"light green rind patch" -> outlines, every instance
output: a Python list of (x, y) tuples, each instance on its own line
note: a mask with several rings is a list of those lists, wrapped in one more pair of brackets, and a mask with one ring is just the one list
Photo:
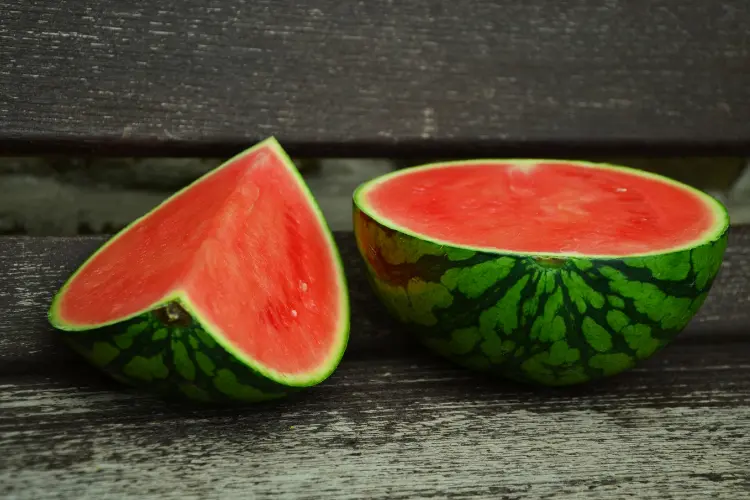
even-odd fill
[(534, 295), (528, 298), (523, 302), (522, 309), (522, 324), (526, 325), (528, 320), (535, 319), (539, 313), (538, 310), (540, 299), (544, 294), (549, 282), (553, 283), (551, 292), (554, 288), (555, 282), (554, 271), (543, 269), (537, 269), (529, 268), (534, 270), (530, 273), (532, 282), (536, 283), (536, 287)]
[(529, 379), (536, 381), (543, 384), (547, 384), (551, 385), (555, 383), (555, 374), (551, 367), (548, 365), (547, 361), (549, 357), (549, 352), (545, 351), (536, 354), (522, 363), (521, 368)]
[(557, 315), (551, 322), (549, 330), (546, 330), (542, 325), (542, 332), (539, 338), (543, 341), (550, 341), (555, 342), (564, 338), (566, 332), (566, 328), (564, 320), (561, 316)]
[(186, 396), (191, 399), (204, 402), (208, 402), (213, 401), (208, 392), (192, 384), (187, 383), (179, 384), (179, 390)]
[(508, 257), (500, 257), (500, 258), (488, 261), (466, 268), (455, 268), (447, 270), (441, 278), (441, 283), (451, 290), (456, 289), (469, 298), (476, 298), (480, 296), (500, 280), (506, 277), (512, 269), (515, 263), (515, 259)]
[(145, 321), (136, 323), (130, 325), (125, 332), (114, 336), (113, 339), (114, 343), (121, 349), (127, 349), (132, 346), (135, 338), (149, 328), (149, 323)]
[(590, 260), (575, 258), (570, 259), (570, 260), (578, 269), (582, 271), (586, 271), (592, 268), (593, 266), (592, 262)]
[(373, 237), (376, 245), (383, 260), (392, 265), (398, 265), (416, 262), (425, 255), (439, 256), (444, 255), (449, 261), (461, 261), (466, 260), (474, 256), (476, 252), (472, 250), (442, 246), (431, 242), (387, 232), (372, 224), (368, 224), (368, 230)]
[(692, 251), (692, 261), (694, 270), (696, 274), (696, 284), (700, 289), (705, 288), (709, 281), (715, 277), (719, 270), (722, 262), (722, 257), (726, 248), (727, 238), (725, 237), (711, 245), (705, 245), (697, 248)]
[(202, 372), (209, 376), (214, 376), (215, 365), (209, 357), (203, 353), (199, 351), (194, 352), (195, 360)]
[(277, 398), (284, 394), (267, 394), (253, 387), (239, 383), (234, 373), (227, 369), (220, 369), (213, 380), (214, 386), (218, 391), (230, 397), (240, 400), (254, 402), (258, 402)]
[(623, 299), (619, 297), (611, 295), (607, 296), (609, 302), (612, 306), (617, 308), (622, 309), (625, 307), (625, 303)]
[(556, 278), (557, 270), (553, 270), (542, 268), (535, 269), (531, 266), (531, 281), (536, 283), (536, 287), (534, 295), (525, 299), (522, 306), (522, 324), (526, 325), (528, 321), (535, 320), (539, 313), (538, 310), (541, 298), (545, 295), (553, 292), (556, 285)]
[(547, 364), (555, 366), (559, 366), (565, 364), (570, 364), (576, 362), (580, 357), (580, 350), (571, 348), (564, 340), (559, 340), (552, 344), (549, 350), (549, 356), (547, 360)]
[(636, 356), (640, 359), (644, 359), (650, 356), (659, 348), (660, 344), (658, 340), (651, 337), (651, 327), (641, 324), (636, 324), (624, 327), (622, 333), (629, 347), (636, 352)]
[(169, 370), (165, 363), (161, 354), (158, 354), (148, 359), (149, 363), (151, 367), (151, 371), (154, 377), (158, 379), (162, 379), (166, 378), (169, 374)]
[(630, 321), (627, 315), (626, 315), (621, 311), (615, 310), (611, 310), (607, 312), (607, 321), (610, 326), (614, 331), (619, 332), (623, 329), (622, 328), (629, 324)]
[(149, 324), (146, 320), (141, 322), (132, 324), (127, 328), (126, 332), (128, 335), (135, 336), (145, 331), (149, 328)]
[(537, 339), (547, 342), (553, 342), (563, 339), (566, 333), (566, 327), (563, 317), (557, 314), (560, 310), (563, 304), (563, 295), (562, 290), (558, 288), (546, 301), (542, 315), (537, 317), (532, 325), (530, 335), (532, 339)]
[(548, 269), (544, 271), (541, 280), (545, 286), (545, 292), (548, 294), (552, 293), (555, 289), (557, 285), (557, 270), (548, 270)]
[(614, 375), (632, 367), (634, 363), (633, 359), (625, 353), (612, 353), (610, 354), (598, 354), (591, 357), (589, 361), (589, 366), (596, 369), (600, 369), (607, 376)]
[(534, 297), (529, 298), (523, 302), (522, 309), (522, 322), (524, 325), (528, 322), (526, 321), (533, 318), (538, 314), (539, 298), (538, 294), (533, 296)]
[(198, 339), (194, 336), (192, 335), (188, 335), (188, 343), (190, 344), (191, 348), (195, 350), (199, 348), (199, 343)]
[(511, 354), (515, 348), (515, 343), (510, 340), (502, 340), (496, 336), (492, 336), (485, 339), (482, 343), (480, 348), (493, 364), (499, 364), (505, 361)]
[(118, 348), (123, 349), (121, 350), (127, 349), (132, 346), (134, 339), (134, 335), (130, 334), (127, 332), (122, 334), (114, 336), (113, 339)]
[(199, 340), (209, 348), (214, 348), (217, 344), (211, 335), (204, 331), (200, 329), (195, 332), (198, 336)]
[(606, 266), (601, 269), (601, 274), (610, 279), (610, 286), (612, 290), (625, 297), (632, 299), (635, 307), (639, 312), (648, 316), (652, 321), (659, 322), (664, 330), (683, 328), (691, 318), (691, 298), (680, 298), (666, 295), (654, 284), (634, 281), (630, 281), (620, 272), (610, 267)]
[(415, 278), (408, 282), (406, 289), (397, 286), (393, 286), (375, 279), (373, 281), (378, 292), (386, 306), (398, 317), (403, 321), (409, 321), (428, 326), (437, 324), (437, 319), (434, 314), (434, 308), (446, 308), (452, 304), (453, 298), (445, 286), (438, 283), (425, 282)]
[(587, 308), (587, 304), (592, 305), (595, 309), (600, 309), (604, 306), (605, 302), (604, 296), (590, 287), (578, 273), (562, 272), (561, 275), (564, 285), (567, 287), (568, 293), (571, 299), (575, 304), (581, 314), (585, 313)]
[(183, 377), (187, 380), (191, 381), (195, 380), (196, 371), (194, 363), (190, 359), (187, 349), (183, 343), (177, 340), (173, 340), (172, 343), (173, 358), (176, 370)]
[(103, 367), (113, 360), (120, 354), (120, 350), (105, 342), (95, 342), (92, 347), (90, 356), (93, 363), (98, 366)]
[(569, 349), (565, 342), (553, 344), (555, 351), (554, 355), (549, 351), (539, 352), (522, 363), (521, 368), (529, 379), (546, 385), (555, 386), (574, 384), (584, 382), (589, 379), (582, 366), (575, 364), (571, 366), (565, 366), (571, 363), (575, 363), (578, 359), (580, 354), (577, 349)]
[(443, 247), (446, 256), (448, 260), (455, 261), (461, 261), (469, 259), (476, 255), (476, 251), (461, 248)]
[(411, 317), (409, 299), (405, 289), (397, 286), (392, 286), (375, 278), (372, 281), (378, 295), (386, 307), (391, 313), (402, 321), (409, 322)]
[(650, 270), (654, 278), (661, 280), (680, 281), (687, 278), (691, 269), (690, 254), (687, 250), (675, 253), (658, 256), (651, 256), (630, 258), (623, 260), (625, 264), (633, 267), (644, 268)]
[(123, 368), (123, 373), (129, 377), (145, 381), (150, 381), (154, 379), (164, 379), (169, 375), (169, 371), (167, 367), (164, 363), (161, 355), (158, 355), (148, 358), (141, 356), (134, 356)]
[(453, 300), (452, 296), (444, 286), (436, 283), (429, 283), (415, 279), (411, 279), (407, 286), (407, 293), (411, 303), (411, 319), (417, 323), (427, 325), (433, 325), (437, 323), (437, 319), (432, 312), (436, 308), (445, 308), (451, 305)]
[(437, 256), (445, 253), (442, 247), (436, 244), (414, 238), (402, 236), (392, 233), (388, 233), (373, 225), (368, 225), (368, 229), (374, 237), (376, 245), (383, 260), (392, 265), (398, 265), (408, 263), (415, 263), (422, 257), (426, 255), (432, 255)]
[(452, 332), (450, 346), (451, 351), (456, 354), (465, 354), (471, 351), (480, 339), (481, 337), (478, 327), (469, 327), (455, 330)]
[(152, 340), (155, 341), (159, 341), (167, 338), (169, 334), (168, 330), (164, 328), (160, 328), (155, 331), (152, 336)]
[(479, 326), (483, 337), (488, 338), (496, 333), (498, 328), (507, 334), (511, 334), (518, 326), (518, 312), (521, 293), (531, 277), (527, 275), (516, 282), (494, 306), (484, 311), (480, 315)]
[(599, 352), (606, 352), (612, 349), (612, 340), (611, 336), (607, 330), (597, 323), (591, 318), (587, 316), (582, 320), (582, 330), (587, 343), (594, 349)]
[(398, 246), (398, 249), (393, 248), (389, 255), (386, 257), (386, 261), (392, 264), (412, 263), (417, 262), (422, 256), (429, 255), (437, 256), (442, 254), (443, 250), (439, 245), (413, 238), (403, 238)]
[[(540, 273), (536, 271), (532, 274), (532, 278), (536, 280), (536, 284), (535, 297), (541, 296), (545, 294), (546, 283), (546, 279), (548, 272)], [(554, 282), (554, 276), (553, 278), (553, 284)]]

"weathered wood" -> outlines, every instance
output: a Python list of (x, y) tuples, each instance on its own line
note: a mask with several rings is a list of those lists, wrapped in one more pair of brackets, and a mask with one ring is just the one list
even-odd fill
[(149, 2), (0, 0), (0, 144), (7, 150), (88, 150), (129, 154), (226, 154), (273, 134), (296, 154), (351, 155), (554, 153), (549, 149), (580, 146), (651, 148), (670, 145), (680, 152), (701, 147), (750, 151), (750, 38), (750, 5), (747, 1), (653, 0), (649, 2), (564, 0), (558, 2), (499, 0), (394, 3), (390, 0), (342, 2), (335, 0), (202, 0)]
[(602, 383), (564, 390), (536, 390), (475, 376), (425, 353), (387, 319), (366, 286), (350, 233), (336, 235), (352, 286), (352, 341), (341, 367), (325, 384), (286, 401), (245, 409), (199, 409), (170, 404), (125, 389), (106, 379), (60, 345), (44, 319), (51, 295), (76, 266), (104, 240), (97, 238), (0, 238), (0, 422), (0, 496), (11, 498), (87, 498), (102, 497), (187, 498), (526, 498), (747, 498), (750, 494), (750, 317), (750, 228), (733, 229), (725, 263), (711, 295), (696, 320), (674, 344), (636, 370)]

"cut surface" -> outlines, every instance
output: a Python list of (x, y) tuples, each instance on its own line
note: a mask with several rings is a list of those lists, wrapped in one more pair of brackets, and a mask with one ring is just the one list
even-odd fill
[(685, 247), (721, 233), (728, 222), (723, 207), (711, 197), (694, 189), (666, 178), (630, 169), (579, 162), (528, 160), (492, 161), (488, 160), (438, 164), (404, 170), (382, 177), (362, 186), (355, 195), (355, 201), (364, 212), (387, 226), (438, 242), (474, 248), (524, 253), (618, 256), (646, 254)]
[(83, 330), (114, 323), (153, 308), (155, 304), (177, 298), (221, 341), (234, 351), (285, 377), (317, 371), (341, 350), (348, 317), (346, 287), (338, 255), (327, 227), (296, 170), (274, 139), (260, 143), (192, 184), (134, 223), (98, 251), (68, 282), (54, 303), (51, 316), (54, 325), (67, 330)]

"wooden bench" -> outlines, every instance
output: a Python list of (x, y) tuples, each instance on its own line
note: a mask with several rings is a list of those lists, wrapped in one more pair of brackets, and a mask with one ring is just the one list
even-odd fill
[[(306, 156), (589, 156), (595, 154), (750, 154), (750, 4), (743, 0), (625, 2), (475, 0), (471, 2), (209, 0), (181, 2), (49, 1), (0, 0), (0, 153), (94, 153), (112, 155), (229, 155), (266, 136), (275, 135), (292, 154)], [(562, 390), (536, 390), (478, 377), (429, 355), (396, 330), (369, 292), (350, 232), (336, 234), (352, 286), (352, 339), (344, 361), (333, 377), (312, 391), (279, 403), (240, 410), (187, 408), (163, 402), (114, 384), (60, 344), (45, 320), (49, 301), (62, 282), (104, 239), (100, 237), (0, 237), (0, 496), (6, 498), (621, 498), (750, 498), (750, 230), (734, 227), (723, 268), (706, 305), (677, 342), (636, 370), (602, 383)]]

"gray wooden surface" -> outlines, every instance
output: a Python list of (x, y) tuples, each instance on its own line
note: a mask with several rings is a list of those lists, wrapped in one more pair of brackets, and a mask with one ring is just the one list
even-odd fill
[(636, 149), (668, 144), (684, 155), (689, 148), (722, 146), (750, 152), (750, 4), (746, 0), (556, 1), (481, 0), (448, 2), (373, 0), (342, 1), (336, 0), (163, 0), (155, 3), (113, 0), (0, 0), (0, 145), (26, 151), (75, 149), (128, 154), (208, 153), (223, 156), (269, 135), (275, 135), (296, 154), (347, 155), (455, 154), (476, 156), (520, 146), (527, 155), (551, 154), (554, 147), (628, 145)]
[(0, 497), (31, 499), (58, 498), (398, 498), (583, 499), (606, 498), (744, 499), (750, 497), (750, 228), (734, 229), (726, 260), (711, 296), (695, 320), (677, 342), (637, 370), (602, 383), (565, 390), (535, 390), (480, 378), (436, 359), (412, 343), (385, 316), (366, 287), (350, 232), (336, 234), (349, 274), (352, 298), (352, 341), (341, 368), (323, 385), (285, 402), (244, 409), (196, 409), (166, 403), (122, 388), (86, 365), (57, 342), (44, 317), (51, 295), (68, 275), (103, 240), (95, 238), (0, 238)]

